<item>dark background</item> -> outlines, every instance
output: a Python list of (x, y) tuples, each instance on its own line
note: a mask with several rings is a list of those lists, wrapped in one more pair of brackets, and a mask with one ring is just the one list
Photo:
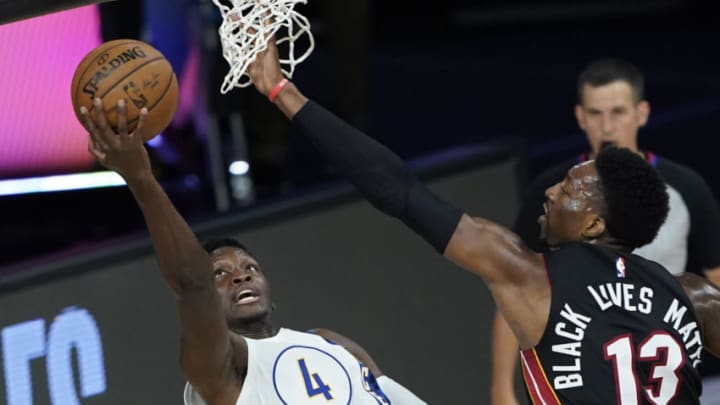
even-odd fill
[[(641, 131), (640, 146), (698, 169), (717, 193), (720, 183), (715, 168), (716, 133), (720, 127), (720, 57), (717, 52), (718, 14), (713, 2), (691, 1), (444, 1), (350, 2), (334, 9), (321, 0), (297, 8), (311, 18), (318, 45), (310, 59), (298, 67), (294, 80), (304, 92), (362, 128), (405, 158), (430, 155), (454, 146), (510, 139), (526, 144), (528, 173), (535, 173), (554, 162), (585, 150), (586, 143), (574, 120), (575, 78), (580, 69), (593, 59), (604, 57), (627, 58), (646, 74), (647, 92), (652, 108), (649, 126)], [(94, 243), (143, 230), (143, 222), (129, 194), (122, 188), (0, 198), (2, 221), (0, 265), (16, 263), (61, 251), (82, 251)], [(228, 69), (220, 59), (199, 79), (207, 84), (211, 108), (242, 112), (251, 146), (259, 139), (270, 139), (274, 130), (286, 154), (272, 167), (251, 161), (257, 195), (253, 204), (232, 206), (231, 213), (302, 195), (335, 179), (332, 172), (306, 141), (289, 129), (283, 119), (253, 89), (235, 90), (229, 96), (219, 97), (217, 82)], [(218, 215), (208, 176), (208, 159), (196, 134), (176, 130), (175, 144), (181, 152), (182, 161), (169, 164), (157, 158), (156, 166), (164, 184), (184, 215), (195, 222)], [(133, 19), (116, 13), (108, 21), (127, 31)], [(180, 179), (189, 173), (200, 179), (200, 186), (190, 189)], [(367, 18), (359, 20), (351, 16), (364, 12)], [(135, 0), (106, 3), (131, 5)]]

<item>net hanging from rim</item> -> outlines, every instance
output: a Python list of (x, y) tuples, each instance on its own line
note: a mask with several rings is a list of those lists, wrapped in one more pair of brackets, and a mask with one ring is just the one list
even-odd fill
[[(232, 4), (232, 8), (217, 0), (212, 0), (221, 12), (223, 20), (218, 30), (224, 57), (231, 67), (221, 86), (221, 93), (225, 94), (236, 87), (244, 88), (252, 84), (251, 78), (247, 74), (248, 66), (256, 59), (257, 54), (267, 49), (268, 39), (276, 35), (276, 43), (279, 47), (287, 43), (287, 57), (280, 55), (280, 63), (282, 71), (286, 77), (291, 78), (297, 65), (305, 60), (314, 49), (314, 39), (310, 30), (310, 24), (307, 18), (293, 9), (298, 4), (306, 4), (308, 0), (223, 0)], [(304, 36), (307, 36), (308, 48), (302, 53), (298, 52), (295, 42)]]

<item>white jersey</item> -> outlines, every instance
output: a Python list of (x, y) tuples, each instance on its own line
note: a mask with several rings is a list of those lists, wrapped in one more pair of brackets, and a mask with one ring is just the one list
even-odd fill
[[(330, 342), (318, 335), (282, 328), (275, 337), (263, 339), (255, 339), (245, 338), (248, 346), (248, 364), (247, 375), (235, 405), (325, 405), (329, 402), (340, 405), (387, 405), (392, 404), (379, 388), (373, 374), (351, 354), (341, 346)], [(189, 383), (185, 386), (184, 399), (185, 405), (207, 405)]]
[(658, 262), (674, 275), (679, 275), (685, 272), (688, 250), (688, 239), (690, 231), (690, 214), (687, 205), (678, 191), (668, 185), (666, 188), (669, 196), (669, 210), (667, 218), (659, 230), (657, 235), (653, 241), (649, 244), (636, 249), (633, 253), (654, 261)]

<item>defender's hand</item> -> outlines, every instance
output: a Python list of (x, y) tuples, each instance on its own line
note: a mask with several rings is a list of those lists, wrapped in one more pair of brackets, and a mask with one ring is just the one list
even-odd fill
[(273, 88), (283, 79), (283, 75), (281, 69), (279, 61), (279, 54), (274, 37), (268, 39), (267, 49), (257, 55), (256, 59), (249, 65), (247, 73), (251, 78), (254, 85), (259, 92), (267, 97)]

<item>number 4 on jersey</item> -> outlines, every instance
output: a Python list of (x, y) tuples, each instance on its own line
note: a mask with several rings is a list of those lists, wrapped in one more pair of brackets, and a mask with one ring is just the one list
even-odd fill
[(332, 400), (331, 387), (325, 384), (317, 373), (310, 374), (307, 367), (304, 359), (299, 359), (298, 362), (305, 384), (308, 396), (311, 398), (315, 396), (320, 394), (324, 395), (326, 400)]

